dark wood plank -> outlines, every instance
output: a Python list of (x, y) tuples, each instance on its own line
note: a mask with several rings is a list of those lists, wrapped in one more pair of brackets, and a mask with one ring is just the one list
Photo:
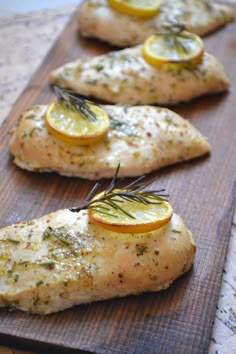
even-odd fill
[[(184, 219), (194, 234), (198, 245), (194, 267), (189, 273), (177, 280), (171, 288), (163, 292), (146, 294), (85, 305), (45, 317), (34, 316), (19, 312), (10, 313), (4, 309), (0, 310), (0, 342), (46, 352), (64, 352), (77, 351), (103, 353), (203, 353), (207, 352), (221, 280), (222, 273), (236, 197), (236, 162), (235, 153), (236, 131), (235, 109), (236, 69), (236, 41), (235, 22), (205, 39), (207, 48), (222, 60), (233, 85), (229, 93), (201, 98), (174, 108), (178, 112), (188, 119), (209, 138), (212, 148), (212, 156), (166, 168), (151, 175), (159, 177), (158, 185), (165, 187), (171, 196), (171, 201), (175, 209)], [(23, 171), (13, 165), (8, 150), (9, 137), (7, 133), (15, 124), (20, 112), (35, 103), (48, 103), (54, 96), (48, 84), (48, 73), (56, 67), (79, 56), (91, 56), (111, 50), (109, 46), (79, 37), (76, 18), (74, 16), (15, 105), (8, 118), (1, 128), (0, 160), (1, 164), (0, 177), (1, 181), (0, 190), (1, 199), (0, 222), (2, 226), (21, 220), (37, 217), (58, 209), (76, 205), (92, 186), (92, 182), (80, 179), (61, 177), (54, 174), (37, 174)]]

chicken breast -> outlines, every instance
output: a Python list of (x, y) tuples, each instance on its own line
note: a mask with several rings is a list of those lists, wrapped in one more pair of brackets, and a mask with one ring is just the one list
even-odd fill
[(163, 105), (169, 105), (190, 100), (194, 98), (205, 94), (218, 92), (227, 90), (229, 86), (229, 81), (224, 72), (223, 67), (216, 58), (205, 52), (202, 62), (198, 64), (193, 64), (187, 63), (176, 66), (170, 65), (163, 65), (157, 68), (147, 63), (142, 55), (142, 46), (134, 47), (87, 59), (80, 59), (62, 66), (56, 70), (51, 75), (51, 82), (61, 87), (72, 89), (80, 93), (98, 98), (113, 103), (138, 104), (150, 104), (155, 103)]
[(110, 120), (110, 129), (107, 136), (101, 141), (89, 146), (77, 146), (66, 143), (56, 138), (49, 133), (45, 125), (45, 113), (48, 106), (34, 106), (22, 114), (10, 141), (10, 150), (14, 157), (15, 164), (24, 169), (35, 171), (55, 171), (62, 175), (73, 176), (96, 180), (102, 178), (112, 178), (120, 162), (119, 176), (138, 176), (152, 171), (164, 166), (203, 155), (209, 152), (210, 148), (209, 144), (206, 140), (189, 122), (170, 110), (162, 108), (147, 106), (136, 106), (132, 107), (118, 106), (102, 106), (109, 116)]
[(227, 6), (218, 4), (210, 0), (168, 0), (164, 1), (158, 14), (148, 19), (131, 16), (121, 13), (114, 9), (109, 5), (107, 0), (87, 0), (82, 3), (78, 13), (80, 33), (84, 36), (89, 37), (94, 37), (118, 46), (126, 47), (142, 43), (149, 35), (156, 33), (161, 30), (163, 24), (170, 25), (174, 23), (180, 23), (185, 25), (188, 30), (201, 36), (213, 31), (225, 24), (233, 19), (235, 15), (233, 9)]
[(155, 291), (167, 288), (173, 281), (191, 267), (194, 257), (196, 247), (190, 231), (188, 231), (181, 218), (175, 214), (167, 225), (154, 231), (144, 234), (120, 234), (102, 229), (89, 221), (87, 211), (82, 211), (77, 214), (73, 213), (68, 210), (61, 210), (41, 218), (15, 224), (0, 229), (0, 305), (40, 314), (47, 314), (65, 309), (83, 303), (141, 293), (145, 291)]

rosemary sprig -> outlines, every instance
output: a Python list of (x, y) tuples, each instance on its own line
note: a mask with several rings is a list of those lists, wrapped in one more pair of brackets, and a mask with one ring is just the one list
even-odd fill
[(72, 90), (67, 89), (63, 89), (57, 86), (53, 87), (58, 100), (62, 103), (69, 109), (75, 111), (79, 113), (83, 119), (93, 122), (97, 120), (96, 114), (92, 111), (90, 106), (91, 102), (85, 98), (87, 96), (83, 95), (79, 95), (83, 97), (79, 97), (75, 95), (77, 94)]
[[(86, 198), (84, 203), (80, 206), (75, 208), (71, 208), (70, 211), (74, 212), (78, 212), (82, 210), (88, 209), (93, 210), (105, 215), (110, 216), (117, 217), (115, 211), (119, 211), (130, 218), (135, 219), (135, 217), (124, 208), (122, 204), (126, 201), (131, 202), (137, 202), (141, 203), (145, 205), (156, 204), (160, 204), (168, 199), (168, 195), (163, 193), (166, 189), (150, 190), (145, 189), (157, 179), (155, 178), (148, 182), (144, 182), (145, 174), (134, 181), (126, 185), (125, 187), (118, 189), (118, 185), (123, 181), (121, 179), (118, 184), (117, 180), (120, 167), (120, 163), (117, 168), (114, 176), (110, 184), (101, 196), (97, 199), (93, 199), (95, 195), (98, 191), (100, 187), (100, 183), (96, 183)], [(110, 211), (114, 209), (114, 213)]]
[[(189, 45), (187, 41), (191, 39), (182, 32), (187, 28), (184, 24), (176, 23), (178, 22), (174, 22), (169, 25), (164, 25), (162, 26), (163, 30), (163, 33), (165, 37), (167, 46), (171, 49), (175, 49), (180, 52), (187, 54), (191, 51), (191, 47)], [(186, 39), (183, 42), (182, 39)]]

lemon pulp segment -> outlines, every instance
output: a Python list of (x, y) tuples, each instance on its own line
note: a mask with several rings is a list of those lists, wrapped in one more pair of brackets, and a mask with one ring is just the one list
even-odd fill
[(155, 15), (159, 12), (161, 4), (164, 0), (108, 0), (109, 5), (118, 11), (126, 14), (135, 16), (144, 17), (151, 17)]
[(99, 202), (93, 205), (93, 207), (89, 209), (89, 215), (92, 221), (106, 229), (121, 233), (141, 233), (151, 231), (159, 228), (168, 223), (172, 216), (173, 212), (171, 205), (167, 201), (150, 197), (149, 200), (150, 203), (146, 204), (132, 200), (132, 201), (125, 200), (117, 195), (113, 200), (123, 209), (133, 217), (129, 216), (120, 210), (111, 206), (107, 202), (105, 205)]
[(91, 110), (97, 118), (94, 120), (90, 120), (85, 118), (81, 116), (79, 112), (73, 109), (66, 107), (64, 103), (57, 101), (53, 101), (48, 107), (46, 114), (46, 124), (48, 129), (55, 137), (64, 141), (68, 143), (82, 145), (86, 145), (90, 144), (95, 143), (101, 139), (105, 136), (109, 128), (109, 118), (107, 114), (103, 109), (96, 105), (91, 103), (88, 104)]
[(152, 65), (157, 66), (161, 64), (170, 63), (179, 63), (192, 62), (196, 63), (201, 60), (204, 52), (204, 46), (201, 38), (196, 35), (186, 31), (183, 31), (179, 33), (166, 33), (156, 34), (149, 37), (147, 39), (144, 43), (142, 49), (143, 56), (148, 63)]

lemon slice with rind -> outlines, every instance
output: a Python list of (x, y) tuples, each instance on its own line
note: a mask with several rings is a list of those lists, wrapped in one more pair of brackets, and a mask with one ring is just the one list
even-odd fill
[(89, 101), (86, 101), (86, 104), (90, 111), (96, 119), (86, 119), (79, 111), (72, 107), (69, 107), (64, 103), (59, 100), (54, 100), (48, 107), (45, 118), (47, 127), (50, 133), (57, 138), (65, 142), (70, 144), (81, 145), (88, 145), (93, 144), (104, 138), (109, 128), (109, 118), (106, 112), (100, 107), (96, 105)]
[[(101, 202), (104, 192), (98, 194), (94, 199), (99, 201), (92, 203), (88, 210), (90, 219), (96, 224), (108, 230), (120, 233), (141, 233), (153, 231), (167, 224), (171, 219), (173, 212), (171, 205), (165, 200), (150, 194), (145, 197), (146, 203), (140, 201), (136, 198), (130, 199), (124, 197), (128, 190), (114, 190), (112, 198), (109, 200), (105, 198), (105, 203)], [(139, 196), (142, 196), (141, 191)]]
[(196, 63), (200, 62), (203, 56), (204, 50), (204, 45), (200, 37), (194, 34), (184, 30), (178, 33), (174, 32), (169, 32), (152, 35), (146, 39), (143, 45), (142, 50), (143, 56), (148, 63), (154, 66), (159, 66), (163, 64), (171, 64), (192, 63)]
[(118, 11), (129, 15), (148, 18), (154, 16), (159, 12), (161, 4), (162, 4), (163, 0), (108, 0), (109, 5)]

